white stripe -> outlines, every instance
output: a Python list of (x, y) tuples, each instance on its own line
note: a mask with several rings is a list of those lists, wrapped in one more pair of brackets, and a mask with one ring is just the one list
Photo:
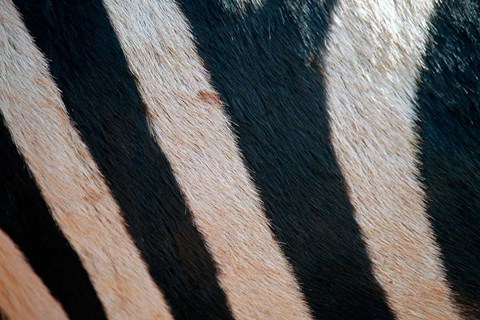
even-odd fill
[(425, 209), (425, 196), (417, 177), (417, 139), (414, 122), (415, 116), (413, 100), (419, 64), (428, 36), (428, 22), (435, 5), (433, 0), (417, 1), (371, 0), (367, 1), (343, 0), (339, 5), (333, 18), (326, 58), (326, 79), (331, 130), (334, 148), (347, 183), (358, 221), (373, 261), (373, 268), (378, 280), (385, 290), (390, 306), (399, 319), (459, 319), (458, 312), (452, 302), (442, 266), (441, 258)]
[(121, 1), (107, 0), (105, 2), (123, 48), (129, 61), (130, 68), (138, 80), (139, 87), (146, 105), (152, 132), (171, 164), (200, 232), (204, 235), (208, 247), (218, 266), (220, 283), (225, 291), (235, 317), (239, 319), (309, 319), (310, 315), (291, 270), (277, 243), (274, 239), (260, 201), (237, 149), (234, 137), (219, 97), (210, 84), (208, 77), (197, 55), (186, 21), (174, 1)]
[(125, 228), (121, 213), (89, 152), (71, 123), (61, 99), (59, 91), (48, 72), (45, 60), (33, 43), (12, 3), (6, 0), (1, 0), (0, 21), (0, 54), (2, 75), (0, 79), (0, 107), (16, 145), (24, 157), (56, 221), (79, 255), (96, 289), (109, 317), (116, 319), (151, 319), (158, 318), (171, 319), (167, 306), (161, 294), (148, 274), (147, 269)]
[(33, 320), (50, 319), (66, 319), (68, 318), (58, 301), (52, 297), (49, 291), (28, 263), (23, 255), (8, 236), (0, 229), (0, 319), (2, 318), (1, 311), (5, 312), (10, 319), (29, 319)]

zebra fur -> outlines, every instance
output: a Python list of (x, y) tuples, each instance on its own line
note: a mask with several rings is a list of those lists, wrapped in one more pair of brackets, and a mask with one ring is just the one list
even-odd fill
[(478, 94), (479, 6), (474, 0), (381, 1), (333, 0), (311, 1), (272, 0), (58, 1), (0, 0), (0, 113), (1, 117), (0, 216), (0, 310), (11, 319), (480, 319), (480, 300), (479, 193), (480, 142)]

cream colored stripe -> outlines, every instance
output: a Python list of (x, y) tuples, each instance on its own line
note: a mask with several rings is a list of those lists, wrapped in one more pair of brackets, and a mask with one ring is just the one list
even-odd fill
[(52, 297), (48, 289), (30, 266), (23, 255), (12, 241), (7, 234), (0, 230), (0, 319), (2, 318), (1, 312), (5, 312), (9, 319), (29, 319), (33, 320), (38, 319), (67, 319), (67, 316), (58, 301)]
[(66, 236), (78, 253), (97, 291), (109, 317), (113, 319), (151, 319), (158, 318), (171, 319), (166, 302), (148, 274), (147, 269), (125, 228), (121, 213), (89, 152), (71, 123), (61, 100), (59, 91), (50, 77), (45, 60), (30, 38), (16, 10), (10, 1), (0, 0), (0, 57), (2, 64), (0, 82), (0, 107), (13, 138), (19, 150), (23, 155), (55, 219)]
[(425, 211), (425, 196), (418, 181), (417, 142), (414, 123), (415, 115), (413, 103), (416, 79), (421, 58), (428, 36), (428, 23), (435, 4), (432, 0), (421, 1), (411, 0), (402, 1), (386, 0), (342, 0), (334, 16), (325, 63), (326, 78), (332, 138), (336, 154), (347, 182), (357, 218), (373, 261), (373, 267), (377, 278), (386, 292), (390, 306), (399, 319), (459, 319), (458, 312), (453, 304), (446, 282), (440, 254)]
[(168, 158), (194, 217), (197, 226), (206, 239), (207, 245), (218, 266), (220, 283), (225, 291), (235, 317), (241, 319), (309, 319), (310, 315), (291, 270), (271, 232), (260, 201), (237, 149), (235, 139), (217, 93), (212, 89), (207, 75), (196, 53), (192, 38), (185, 20), (176, 4), (171, 0), (160, 1), (146, 0), (133, 1), (107, 0), (106, 5), (132, 70), (138, 80), (139, 88), (146, 103), (152, 132)]

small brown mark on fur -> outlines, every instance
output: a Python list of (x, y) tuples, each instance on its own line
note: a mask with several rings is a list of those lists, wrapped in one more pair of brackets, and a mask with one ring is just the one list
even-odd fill
[(197, 98), (201, 101), (206, 103), (209, 104), (220, 106), (222, 105), (222, 102), (219, 95), (215, 92), (210, 90), (202, 89), (197, 92)]

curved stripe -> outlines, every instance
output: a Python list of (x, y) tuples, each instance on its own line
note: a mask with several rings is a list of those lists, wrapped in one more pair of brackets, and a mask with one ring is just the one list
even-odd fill
[(232, 13), (222, 5), (221, 0), (177, 0), (187, 18), (196, 41), (199, 54), (211, 76), (211, 82), (225, 105), (225, 110), (235, 125), (239, 139), (238, 143), (256, 183), (274, 234), (291, 264), (314, 316), (321, 319), (340, 319), (360, 317), (376, 319), (392, 319), (382, 292), (372, 273), (368, 257), (345, 190), (343, 179), (329, 140), (329, 126), (325, 103), (323, 75), (317, 72), (317, 66), (322, 64), (321, 52), (323, 48), (331, 13), (335, 6), (335, 0), (320, 1), (268, 0), (260, 8), (250, 8), (247, 15)]
[[(0, 227), (15, 243), (26, 257), (33, 269), (49, 289), (52, 294), (62, 305), (70, 319), (107, 319), (103, 307), (78, 256), (58, 227), (49, 210), (36, 184), (27, 168), (26, 164), (18, 152), (4, 123), (4, 119), (0, 111)], [(11, 55), (6, 50), (0, 50), (0, 55), (5, 59)], [(5, 49), (4, 42), (7, 38), (0, 36), (0, 48)], [(1, 71), (1, 77), (7, 77), (6, 68)], [(7, 34), (5, 28), (0, 34)], [(4, 101), (5, 97), (0, 97), (0, 101)]]
[(53, 298), (48, 290), (32, 269), (22, 254), (8, 236), (0, 229), (0, 307), (2, 311), (0, 313), (0, 318), (3, 318), (2, 313), (3, 312), (11, 319), (29, 319), (33, 320), (50, 319), (54, 320), (67, 319), (67, 316), (57, 300)]
[[(56, 221), (72, 245), (78, 253), (105, 307), (108, 316), (114, 319), (153, 318), (171, 319), (166, 303), (150, 277), (146, 267), (125, 228), (121, 213), (90, 154), (70, 122), (58, 90), (47, 71), (46, 62), (25, 29), (16, 10), (11, 2), (3, 0), (1, 14), (2, 24), (7, 31), (4, 51), (8, 52), (11, 70), (7, 76), (0, 78), (0, 86), (9, 92), (0, 104), (6, 123), (17, 146), (29, 167)], [(15, 50), (21, 47), (21, 52)]]
[(466, 318), (471, 319), (480, 319), (480, 58), (480, 2), (476, 0), (445, 0), (438, 4), (435, 16), (432, 20), (431, 37), (424, 58), (424, 67), (418, 81), (417, 97), (418, 123), (420, 139), (420, 146), (421, 175), (425, 184), (428, 201), (427, 211), (444, 258), (446, 273), (458, 302), (462, 305)]
[(271, 232), (259, 199), (240, 156), (235, 140), (219, 96), (208, 82), (208, 76), (197, 55), (186, 21), (173, 1), (121, 1), (122, 5), (117, 5), (117, 1), (106, 0), (106, 6), (129, 62), (130, 68), (135, 75), (146, 106), (151, 128), (171, 164), (199, 230), (203, 233), (208, 246), (218, 266), (220, 282), (226, 293), (236, 319), (309, 319), (310, 315), (289, 266)]
[(331, 121), (332, 141), (350, 192), (350, 196), (355, 208), (356, 217), (372, 258), (375, 275), (385, 290), (389, 304), (399, 319), (459, 319), (458, 312), (452, 302), (442, 266), (441, 256), (425, 211), (425, 195), (417, 178), (418, 174), (416, 155), (418, 146), (414, 123), (415, 115), (412, 102), (419, 65), (426, 42), (429, 18), (434, 6), (434, 1), (367, 1), (343, 0), (334, 16), (327, 47), (325, 70), (326, 75), (328, 108)]

